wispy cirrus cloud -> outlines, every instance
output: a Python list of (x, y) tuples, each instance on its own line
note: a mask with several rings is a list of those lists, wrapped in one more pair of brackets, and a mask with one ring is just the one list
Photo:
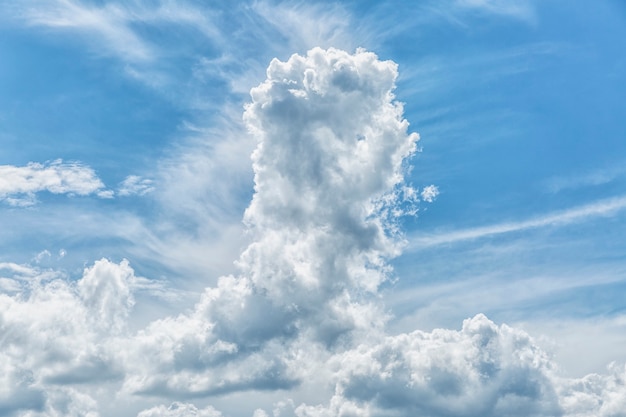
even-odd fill
[(218, 38), (222, 35), (216, 30), (210, 19), (211, 13), (210, 9), (198, 9), (186, 2), (178, 2), (174, 3), (162, 1), (156, 3), (140, 1), (136, 2), (110, 2), (100, 5), (70, 0), (31, 0), (12, 6), (9, 10), (30, 25), (63, 31), (80, 33), (93, 49), (115, 56), (130, 63), (139, 63), (159, 58), (161, 47), (143, 34), (140, 25), (174, 24), (193, 28), (208, 38)]
[(137, 195), (141, 196), (154, 191), (154, 183), (151, 179), (143, 178), (139, 176), (135, 175), (130, 175), (123, 180), (116, 193), (120, 196), (126, 196)]
[(136, 417), (186, 417), (190, 416), (205, 417), (222, 417), (222, 413), (221, 413), (210, 406), (199, 410), (194, 404), (175, 402), (168, 406), (162, 405), (153, 407), (142, 411)]
[(456, 5), (462, 8), (470, 10), (474, 10), (490, 14), (500, 15), (515, 18), (522, 20), (529, 20), (533, 19), (535, 14), (532, 3), (528, 0), (524, 0), (512, 2), (505, 0), (456, 0)]
[(626, 209), (626, 195), (602, 200), (589, 204), (521, 221), (499, 223), (491, 225), (422, 236), (415, 235), (410, 238), (410, 250), (433, 246), (483, 238), (508, 233), (543, 227), (556, 227), (587, 220), (596, 217), (613, 215)]
[[(364, 28), (355, 28), (352, 19), (351, 13), (339, 3), (333, 4), (329, 7), (323, 7), (314, 3), (306, 3), (290, 1), (276, 4), (268, 1), (253, 2), (253, 10), (274, 30), (279, 32), (283, 38), (288, 40), (288, 47), (290, 51), (298, 51), (303, 52), (316, 46), (326, 48), (330, 46), (351, 50), (368, 44), (371, 36)], [(281, 48), (285, 47), (284, 43)]]
[(597, 186), (610, 183), (626, 176), (626, 169), (623, 164), (621, 164), (616, 166), (603, 168), (568, 176), (561, 176), (550, 178), (545, 181), (544, 185), (549, 192), (555, 193), (566, 190), (578, 189), (584, 187)]
[[(27, 0), (18, 4), (0, 5), (6, 17), (32, 28), (57, 35), (73, 35), (71, 41), (85, 49), (91, 57), (112, 58), (118, 72), (162, 94), (179, 105), (189, 107), (196, 86), (187, 86), (188, 72), (180, 73), (181, 68), (178, 63), (182, 57), (192, 60), (197, 58), (198, 51), (190, 52), (190, 48), (180, 48), (181, 44), (201, 44), (205, 46), (203, 53), (207, 53), (228, 43), (226, 34), (215, 22), (216, 12), (210, 6), (201, 6), (185, 1), (176, 2), (162, 1), (154, 2), (140, 1), (82, 2), (71, 0)], [(172, 91), (187, 91), (181, 98)]]
[(29, 25), (80, 33), (86, 35), (86, 40), (92, 42), (92, 46), (108, 52), (130, 61), (144, 61), (154, 58), (154, 51), (152, 47), (135, 33), (129, 25), (133, 15), (128, 9), (114, 4), (107, 4), (101, 7), (69, 0), (53, 0), (25, 2), (16, 13)]

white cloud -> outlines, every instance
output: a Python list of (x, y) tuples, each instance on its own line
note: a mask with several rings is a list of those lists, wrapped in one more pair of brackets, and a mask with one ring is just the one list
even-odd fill
[[(215, 23), (216, 12), (210, 7), (202, 6), (186, 1), (133, 1), (81, 2), (73, 0), (26, 0), (17, 4), (1, 6), (6, 15), (23, 22), (30, 27), (41, 28), (61, 34), (76, 35), (71, 40), (81, 42), (88, 47), (91, 56), (104, 57), (112, 57), (118, 60), (125, 75), (168, 95), (169, 100), (179, 96), (183, 87), (188, 90), (183, 100), (187, 99), (195, 92), (197, 85), (188, 88), (185, 80), (181, 80), (171, 73), (168, 58), (177, 57), (184, 53), (178, 46), (171, 48), (151, 37), (151, 29), (156, 28), (160, 34), (171, 35), (178, 37), (182, 34), (188, 39), (199, 39), (220, 45), (225, 44), (227, 39)], [(168, 32), (162, 28), (176, 27), (176, 33)], [(177, 90), (177, 94), (171, 94), (172, 90)], [(180, 39), (175, 43), (180, 46)]]
[(625, 176), (626, 170), (623, 163), (618, 166), (608, 168), (604, 168), (580, 174), (569, 176), (561, 176), (551, 178), (545, 181), (545, 185), (548, 191), (555, 193), (560, 192), (564, 190), (577, 189), (582, 187), (597, 186), (609, 183)]
[[(142, 10), (141, 3), (127, 4), (109, 3), (100, 7), (70, 0), (58, 0), (46, 1), (34, 0), (24, 4), (19, 14), (29, 25), (40, 26), (84, 34), (84, 39), (93, 42), (93, 46), (118, 56), (126, 61), (137, 62), (152, 60), (155, 56), (155, 48), (139, 36), (132, 27), (132, 23), (147, 20), (149, 16), (146, 10)], [(176, 15), (177, 8), (167, 8), (162, 6), (152, 9), (151, 15), (164, 17), (170, 15)]]
[(39, 282), (48, 281), (54, 279), (63, 278), (64, 274), (58, 271), (47, 269), (42, 269), (28, 265), (22, 265), (10, 262), (0, 262), (0, 273), (3, 277), (19, 283), (20, 285), (32, 282)]
[(575, 417), (585, 417), (589, 416), (606, 417), (619, 417), (623, 416), (626, 409), (626, 367), (613, 364), (609, 368), (609, 373), (605, 375), (591, 374), (579, 379), (563, 381), (563, 386), (560, 391), (561, 396), (561, 400), (565, 415)]
[(77, 290), (86, 307), (96, 312), (97, 320), (93, 323), (93, 327), (104, 326), (108, 329), (114, 329), (118, 331), (122, 329), (134, 302), (131, 290), (134, 283), (134, 272), (126, 259), (118, 265), (104, 259), (96, 262), (92, 268), (85, 269), (82, 279), (77, 284)]
[(28, 206), (36, 203), (36, 193), (45, 191), (55, 194), (64, 194), (84, 196), (94, 194), (104, 197), (101, 193), (105, 192), (104, 185), (93, 169), (78, 163), (65, 163), (61, 160), (57, 160), (43, 164), (32, 162), (22, 167), (7, 165), (0, 166), (0, 200), (14, 206)]
[(335, 47), (350, 50), (367, 44), (371, 35), (367, 31), (352, 24), (352, 17), (348, 10), (339, 4), (333, 4), (322, 7), (313, 3), (289, 2), (276, 3), (265, 1), (253, 2), (253, 10), (265, 20), (288, 41), (289, 50), (303, 52), (317, 46), (322, 48)]
[(439, 194), (439, 190), (437, 186), (433, 185), (429, 185), (429, 186), (424, 187), (421, 192), (421, 196), (423, 200), (430, 203), (434, 201)]
[(240, 276), (219, 278), (217, 287), (208, 289), (191, 313), (154, 322), (125, 349), (129, 368), (124, 389), (129, 392), (168, 395), (187, 393), (199, 395), (249, 389), (273, 389), (290, 387), (299, 381), (299, 367), (292, 367), (294, 350), (301, 336), (314, 343), (331, 344), (355, 331), (381, 326), (385, 316), (370, 299), (390, 272), (384, 260), (396, 252), (394, 241), (386, 236), (384, 223), (376, 215), (376, 200), (393, 189), (402, 179), (402, 160), (414, 151), (417, 135), (407, 133), (408, 124), (402, 118), (402, 107), (393, 101), (392, 89), (397, 70), (393, 63), (379, 61), (374, 54), (359, 50), (354, 56), (338, 50), (313, 49), (306, 56), (294, 55), (286, 62), (273, 61), (268, 71), (268, 79), (252, 92), (252, 102), (246, 109), (245, 120), (259, 142), (253, 155), (256, 193), (244, 216), (253, 241), (238, 260)]
[[(387, 261), (400, 253), (400, 239), (380, 209), (381, 200), (390, 206), (417, 198), (417, 192), (404, 183), (403, 161), (415, 151), (418, 135), (409, 132), (402, 108), (392, 93), (397, 75), (396, 65), (362, 49), (350, 54), (339, 50), (315, 48), (303, 56), (294, 54), (286, 61), (272, 60), (265, 81), (253, 90), (243, 118), (258, 144), (252, 156), (255, 193), (244, 215), (250, 241), (237, 262), (238, 274), (224, 276), (202, 293), (197, 303), (181, 313), (161, 318), (136, 331), (128, 330), (136, 291), (160, 288), (136, 276), (128, 262), (97, 261), (74, 282), (57, 273), (45, 276), (36, 268), (9, 263), (0, 264), (8, 293), (0, 293), (0, 410), (17, 415), (96, 415), (112, 397), (142, 404), (137, 417), (221, 416), (215, 407), (178, 402), (146, 408), (145, 398), (159, 398), (158, 403), (191, 398), (220, 398), (251, 391), (287, 396), (274, 407), (274, 416), (395, 416), (418, 415), (477, 416), (616, 416), (624, 408), (623, 369), (615, 366), (607, 376), (589, 376), (579, 380), (560, 378), (552, 359), (525, 333), (505, 325), (498, 326), (480, 314), (464, 322), (461, 331), (440, 329), (387, 336), (384, 331), (388, 316), (380, 301), (379, 288), (393, 273)], [(623, 198), (494, 230), (511, 230), (572, 221), (588, 216), (611, 213), (626, 206)], [(258, 417), (270, 415), (256, 404), (249, 404), (250, 413)], [(435, 198), (436, 190), (431, 188), (422, 199)]]
[(9, 293), (13, 292), (17, 292), (21, 290), (21, 286), (19, 282), (14, 279), (2, 277), (0, 277), (0, 292)]
[(560, 408), (552, 380), (553, 370), (549, 357), (538, 348), (527, 334), (506, 326), (497, 326), (481, 314), (465, 321), (460, 331), (437, 329), (430, 333), (418, 331), (385, 338), (374, 343), (365, 343), (357, 348), (335, 356), (329, 365), (335, 369), (335, 394), (328, 405), (314, 406), (301, 405), (294, 410), (297, 417), (330, 416), (404, 416), (408, 415), (457, 416), (554, 416), (560, 414)]
[(519, 0), (515, 2), (511, 2), (506, 0), (456, 0), (457, 5), (463, 8), (478, 10), (486, 13), (506, 16), (516, 18), (522, 20), (529, 20), (533, 19), (535, 14), (531, 1), (525, 0)]
[(422, 237), (415, 237), (411, 239), (411, 246), (416, 248), (433, 246), (443, 244), (482, 238), (501, 234), (514, 232), (543, 227), (553, 227), (562, 226), (577, 222), (583, 221), (590, 218), (602, 216), (611, 216), (620, 212), (626, 208), (626, 197), (621, 196), (617, 197), (605, 199), (589, 204), (523, 221), (504, 223), (480, 227), (465, 229)]
[(393, 100), (392, 90), (397, 72), (395, 64), (389, 61), (378, 61), (373, 53), (359, 51), (353, 56), (337, 50), (312, 49), (305, 57), (294, 55), (287, 62), (273, 61), (268, 69), (268, 80), (251, 92), (253, 103), (247, 108), (244, 118), (260, 143), (252, 156), (255, 175), (255, 195), (244, 217), (258, 240), (243, 253), (241, 265), (247, 269), (263, 268), (251, 271), (252, 281), (284, 298), (293, 286), (323, 290), (329, 276), (336, 282), (373, 291), (385, 277), (362, 266), (368, 263), (379, 266), (383, 258), (393, 253), (393, 242), (385, 237), (385, 226), (375, 217), (376, 201), (402, 181), (402, 160), (414, 151), (417, 134), (407, 134), (408, 124), (402, 117), (402, 106)]
[(39, 253), (38, 253), (34, 259), (35, 263), (39, 263), (51, 257), (51, 253), (47, 250), (44, 250)]
[(31, 7), (23, 8), (23, 16), (29, 24), (34, 25), (81, 32), (90, 35), (94, 35), (101, 45), (130, 60), (140, 61), (152, 58), (153, 52), (150, 47), (137, 36), (127, 25), (129, 14), (125, 8), (110, 4), (103, 7), (96, 7), (68, 0), (58, 0), (54, 1), (34, 1)]
[[(326, 404), (293, 406), (293, 416), (363, 416), (420, 414), (447, 415), (560, 415), (566, 399), (559, 395), (563, 386), (549, 357), (523, 332), (493, 323), (480, 315), (465, 322), (462, 331), (441, 330), (379, 337), (384, 321), (377, 306), (359, 294), (375, 293), (386, 276), (385, 258), (394, 254), (393, 242), (384, 238), (384, 223), (372, 217), (376, 201), (401, 181), (401, 160), (412, 152), (416, 138), (408, 135), (390, 96), (363, 88), (372, 95), (351, 97), (350, 86), (367, 84), (367, 74), (396, 70), (363, 51), (352, 56), (333, 50), (312, 50), (306, 57), (294, 56), (286, 63), (274, 61), (268, 71), (268, 81), (252, 92), (253, 102), (246, 111), (246, 119), (260, 143), (253, 156), (256, 192), (245, 216), (254, 240), (239, 259), (240, 277), (221, 277), (216, 288), (208, 289), (190, 314), (155, 321), (130, 344), (125, 391), (154, 395), (207, 395), (252, 389), (271, 390), (302, 384), (314, 374), (329, 375), (335, 394)], [(377, 125), (366, 125), (356, 102), (364, 106)], [(276, 408), (277, 415), (291, 415), (288, 407)], [(341, 69), (364, 78), (350, 79)], [(367, 330), (368, 338), (360, 336), (359, 329)], [(385, 171), (387, 180), (374, 175)], [(393, 133), (379, 134), (386, 126)], [(384, 76), (377, 75), (374, 82), (384, 80)]]
[(141, 411), (136, 417), (217, 417), (221, 417), (222, 414), (210, 406), (203, 409), (199, 409), (192, 404), (176, 402), (167, 407), (163, 405), (157, 406), (147, 410)]
[(141, 196), (154, 191), (153, 181), (136, 175), (131, 175), (126, 177), (119, 187), (117, 193), (121, 196), (126, 196), (137, 195)]

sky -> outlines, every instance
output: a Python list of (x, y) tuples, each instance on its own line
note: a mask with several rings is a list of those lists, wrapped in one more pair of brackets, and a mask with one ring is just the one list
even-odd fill
[(0, 0), (0, 416), (271, 417), (456, 417), (525, 416), (626, 417), (626, 122), (626, 5), (620, 0), (591, 2), (556, 0), (278, 1)]

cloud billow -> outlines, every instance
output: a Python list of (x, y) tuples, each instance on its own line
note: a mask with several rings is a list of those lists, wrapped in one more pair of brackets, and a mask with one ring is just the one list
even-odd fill
[(0, 413), (19, 416), (69, 415), (94, 417), (109, 398), (158, 403), (139, 412), (139, 417), (240, 415), (190, 403), (249, 391), (285, 396), (272, 410), (254, 409), (254, 417), (274, 417), (485, 416), (623, 416), (626, 395), (624, 367), (614, 366), (610, 374), (574, 379), (561, 378), (551, 359), (525, 332), (504, 325), (498, 326), (481, 314), (466, 320), (460, 330), (439, 329), (391, 335), (386, 332), (387, 313), (380, 300), (379, 287), (393, 274), (388, 261), (401, 252), (402, 242), (387, 210), (417, 199), (432, 200), (439, 194), (435, 186), (426, 187), (421, 194), (409, 190), (404, 178), (404, 163), (416, 150), (417, 134), (409, 132), (402, 107), (392, 95), (398, 66), (362, 49), (352, 54), (340, 50), (315, 48), (303, 56), (295, 54), (286, 61), (272, 60), (265, 81), (251, 91), (251, 102), (245, 109), (244, 120), (258, 144), (252, 156), (256, 191), (244, 216), (250, 240), (237, 262), (238, 274), (219, 278), (216, 286), (207, 288), (188, 311), (159, 319), (134, 332), (128, 326), (140, 280), (127, 262), (96, 261), (76, 283), (50, 273), (4, 263), (4, 286), (12, 291), (0, 296)]
[(328, 408), (322, 407), (301, 406), (295, 410), (298, 416), (356, 415), (361, 416), (399, 416), (414, 415), (437, 416), (553, 416), (562, 415), (555, 389), (552, 383), (553, 367), (546, 354), (539, 349), (528, 335), (505, 325), (497, 326), (483, 315), (465, 320), (460, 331), (437, 329), (430, 333), (419, 331), (384, 338), (373, 344), (363, 345), (336, 356), (336, 392)]
[[(407, 133), (408, 123), (402, 117), (402, 106), (394, 100), (392, 92), (397, 74), (396, 64), (380, 60), (371, 52), (359, 51), (353, 55), (334, 49), (313, 49), (305, 56), (293, 55), (287, 62), (271, 61), (267, 80), (251, 92), (252, 103), (247, 106), (244, 119), (259, 143), (252, 157), (255, 176), (255, 194), (244, 218), (253, 241), (238, 260), (240, 275), (219, 278), (217, 288), (208, 288), (191, 314), (155, 322), (137, 337), (128, 363), (133, 363), (125, 387), (132, 392), (150, 394), (201, 395), (245, 389), (268, 389), (287, 388), (301, 382), (302, 376), (295, 358), (302, 345), (317, 344), (330, 347), (355, 331), (382, 330), (385, 315), (375, 296), (378, 287), (391, 273), (386, 260), (398, 252), (397, 243), (378, 213), (378, 201), (402, 181), (402, 161), (414, 152), (418, 135)], [(145, 375), (145, 370), (157, 368), (164, 372)], [(139, 358), (158, 358), (156, 363), (146, 363)], [(166, 354), (153, 351), (156, 347), (171, 352)], [(179, 329), (173, 337), (172, 327)]]
[(290, 304), (301, 311), (317, 308), (347, 291), (354, 297), (358, 292), (374, 293), (387, 276), (385, 261), (398, 250), (377, 210), (376, 202), (402, 181), (402, 161), (413, 153), (419, 136), (407, 133), (408, 123), (402, 117), (402, 105), (394, 101), (392, 92), (397, 74), (396, 65), (390, 61), (379, 61), (373, 53), (358, 51), (354, 56), (335, 49), (312, 49), (306, 56), (293, 55), (286, 63), (274, 59), (269, 67), (267, 80), (251, 91), (252, 100), (243, 117), (260, 143), (252, 156), (255, 175), (255, 194), (244, 218), (255, 240), (242, 255), (239, 264), (245, 275), (275, 303)]
[[(126, 391), (181, 398), (251, 390), (292, 390), (318, 393), (307, 399), (277, 403), (275, 410), (256, 410), (254, 416), (343, 417), (408, 416), (613, 416), (625, 397), (622, 368), (616, 368), (614, 375), (593, 377), (589, 382), (561, 378), (555, 365), (526, 332), (495, 324), (481, 314), (465, 321), (460, 331), (440, 329), (389, 336), (385, 334), (386, 313), (377, 296), (379, 287), (392, 273), (386, 261), (400, 252), (400, 242), (380, 205), (397, 206), (404, 187), (403, 162), (413, 154), (418, 136), (408, 132), (408, 124), (392, 94), (398, 69), (392, 61), (380, 61), (375, 54), (358, 49), (354, 55), (334, 49), (313, 49), (304, 56), (294, 55), (284, 62), (274, 59), (267, 70), (267, 79), (251, 91), (252, 102), (245, 108), (244, 121), (259, 143), (252, 156), (256, 191), (244, 217), (252, 241), (237, 262), (241, 274), (220, 278), (217, 287), (207, 289), (191, 313), (155, 322), (139, 335), (134, 357), (159, 358), (157, 362), (144, 362), (126, 374)], [(433, 200), (439, 191), (433, 185), (422, 192), (423, 200)]]

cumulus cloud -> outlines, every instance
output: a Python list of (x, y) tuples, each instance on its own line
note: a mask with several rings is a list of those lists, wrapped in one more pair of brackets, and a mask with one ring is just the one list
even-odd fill
[[(271, 411), (250, 403), (249, 412), (255, 416), (360, 417), (421, 415), (436, 416), (620, 416), (626, 396), (624, 368), (615, 365), (607, 376), (592, 375), (576, 380), (561, 378), (550, 356), (540, 349), (528, 334), (504, 325), (499, 326), (480, 314), (465, 321), (460, 330), (417, 331), (389, 336), (385, 328), (388, 315), (379, 298), (379, 287), (393, 275), (388, 260), (400, 253), (401, 240), (387, 208), (418, 201), (418, 192), (404, 182), (403, 161), (415, 152), (418, 135), (409, 132), (402, 108), (393, 95), (397, 66), (361, 49), (352, 54), (339, 50), (314, 48), (305, 55), (293, 55), (286, 61), (272, 60), (265, 81), (253, 90), (243, 119), (258, 143), (253, 154), (254, 196), (244, 215), (250, 241), (237, 262), (238, 273), (218, 278), (217, 284), (204, 290), (196, 304), (180, 314), (163, 317), (134, 332), (128, 329), (137, 290), (153, 288), (150, 282), (136, 277), (128, 261), (116, 263), (103, 259), (86, 268), (76, 282), (56, 273), (44, 277), (40, 269), (8, 263), (1, 264), (0, 328), (0, 412), (10, 415), (96, 415), (106, 396), (143, 401), (138, 417), (222, 416), (214, 407), (181, 402), (253, 391), (285, 396)], [(437, 188), (430, 185), (419, 194), (425, 202), (436, 198)], [(145, 402), (156, 398), (174, 403), (146, 408)]]
[(87, 384), (101, 383), (120, 378), (120, 371), (115, 362), (116, 349), (113, 337), (120, 334), (124, 326), (124, 320), (132, 303), (131, 287), (134, 275), (126, 260), (118, 264), (103, 259), (84, 271), (84, 276), (73, 285), (63, 275), (54, 275), (31, 268), (9, 264), (3, 266), (14, 273), (15, 281), (20, 283), (19, 293), (12, 296), (6, 293), (0, 293), (0, 361), (3, 368), (0, 395), (0, 408), (4, 415), (12, 415), (20, 410), (30, 410), (28, 414), (33, 416), (66, 415), (76, 416), (97, 415), (97, 402), (87, 393), (77, 387)]
[(302, 290), (319, 289), (325, 299), (333, 291), (354, 287), (373, 292), (387, 276), (378, 268), (366, 268), (366, 264), (381, 265), (382, 259), (394, 253), (393, 241), (386, 236), (384, 224), (375, 216), (376, 200), (389, 193), (402, 179), (402, 161), (414, 151), (417, 134), (407, 134), (408, 124), (402, 117), (402, 105), (393, 100), (394, 81), (397, 74), (396, 65), (389, 61), (379, 61), (374, 54), (362, 50), (353, 55), (337, 50), (312, 49), (306, 56), (293, 55), (287, 62), (272, 61), (268, 69), (268, 80), (251, 92), (253, 102), (247, 107), (244, 117), (251, 131), (259, 140), (259, 145), (253, 155), (253, 165), (255, 173), (255, 194), (244, 218), (257, 240), (243, 254), (240, 263), (255, 284), (266, 289), (269, 296), (278, 299), (302, 296)]
[(608, 375), (591, 374), (582, 378), (562, 381), (560, 393), (565, 416), (578, 417), (588, 416), (607, 417), (620, 417), (626, 415), (626, 370), (626, 366), (613, 363), (608, 367)]
[(36, 203), (36, 193), (45, 191), (55, 194), (63, 194), (84, 196), (95, 194), (102, 198), (111, 197), (110, 192), (104, 189), (104, 185), (93, 169), (78, 163), (64, 163), (61, 159), (42, 164), (32, 162), (22, 167), (7, 165), (0, 166), (0, 200), (12, 206), (28, 206)]
[(552, 381), (553, 367), (547, 355), (538, 348), (527, 334), (504, 325), (499, 327), (482, 315), (464, 321), (461, 331), (437, 329), (430, 333), (419, 331), (385, 338), (373, 344), (365, 344), (334, 357), (331, 364), (335, 369), (335, 394), (327, 406), (300, 406), (295, 409), (296, 416), (396, 416), (417, 415), (440, 416), (553, 416), (562, 414)]
[(310, 51), (306, 56), (294, 55), (286, 62), (275, 60), (270, 64), (267, 80), (251, 92), (252, 101), (243, 117), (259, 144), (253, 155), (255, 195), (244, 216), (252, 241), (238, 261), (239, 275), (219, 278), (217, 287), (207, 289), (192, 313), (156, 321), (138, 335), (127, 351), (130, 369), (124, 386), (127, 391), (148, 394), (188, 394), (199, 395), (246, 389), (274, 389), (290, 387), (299, 382), (299, 370), (291, 365), (300, 337), (329, 346), (354, 331), (382, 326), (385, 315), (373, 300), (378, 286), (387, 279), (390, 271), (385, 261), (397, 252), (394, 239), (386, 234), (386, 224), (376, 215), (377, 201), (402, 181), (402, 161), (415, 150), (417, 135), (407, 133), (408, 123), (402, 117), (402, 106), (393, 100), (392, 92), (397, 71), (394, 62), (378, 60), (374, 54), (360, 50), (353, 55), (335, 49), (323, 50), (318, 48)]
[(421, 192), (421, 196), (424, 201), (429, 202), (429, 203), (434, 201), (439, 194), (439, 190), (437, 186), (433, 185), (429, 185), (429, 186), (424, 187)]

